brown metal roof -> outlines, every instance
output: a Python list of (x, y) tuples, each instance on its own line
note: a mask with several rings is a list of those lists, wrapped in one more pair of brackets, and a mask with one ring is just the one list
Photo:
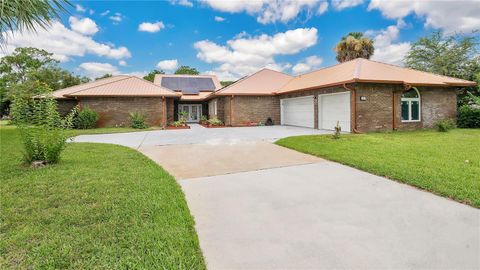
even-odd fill
[(215, 91), (215, 95), (274, 95), (277, 90), (278, 90), (288, 82), (295, 77), (276, 71), (265, 68), (249, 76), (245, 77), (234, 83), (216, 92)]
[(114, 76), (106, 78), (100, 79), (86, 83), (69, 87), (52, 92), (52, 96), (57, 99), (62, 99), (67, 98), (65, 95), (76, 92), (84, 90), (90, 88), (98, 86), (116, 81), (121, 80), (122, 80), (129, 77), (125, 75), (117, 75), (119, 76)]
[(144, 97), (155, 96), (178, 97), (181, 95), (180, 94), (152, 83), (143, 79), (134, 76), (120, 75), (98, 80), (75, 86), (55, 91), (52, 95), (56, 98), (75, 97), (97, 96), (95, 97), (112, 97), (116, 96), (123, 97), (139, 96)]
[(180, 101), (201, 101), (205, 100), (205, 99), (213, 94), (212, 92), (200, 92), (197, 94), (185, 95), (185, 94), (180, 97)]
[(356, 82), (389, 83), (394, 83), (407, 84), (413, 86), (471, 86), (477, 84), (474, 82), (435, 74), (378, 62), (361, 58), (349, 61), (330, 67), (325, 68), (305, 74), (296, 77), (286, 84), (276, 93), (278, 94), (302, 90), (311, 89)]

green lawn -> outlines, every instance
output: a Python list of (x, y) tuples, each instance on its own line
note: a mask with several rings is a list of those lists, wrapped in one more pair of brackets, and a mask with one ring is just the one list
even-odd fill
[(194, 227), (194, 222), (187, 207), (182, 191), (174, 179), (166, 172), (152, 161), (141, 154), (129, 148), (114, 145), (77, 143), (69, 144), (62, 156), (61, 163), (36, 170), (20, 166), (21, 153), (21, 144), (18, 130), (14, 127), (1, 125), (0, 130), (0, 144), (1, 148), (0, 179), (1, 205), (0, 222), (0, 269), (18, 268), (27, 269), (206, 269)]
[(341, 139), (335, 141), (331, 135), (289, 137), (278, 141), (276, 144), (345, 164), (378, 175), (397, 180), (467, 204), (480, 208), (480, 130), (466, 129), (456, 129), (446, 133), (430, 131), (379, 133), (352, 135), (343, 135)]

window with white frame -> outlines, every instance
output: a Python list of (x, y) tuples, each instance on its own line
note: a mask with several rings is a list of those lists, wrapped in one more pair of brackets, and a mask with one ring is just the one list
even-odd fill
[(417, 122), (421, 120), (420, 94), (416, 88), (411, 88), (411, 89), (403, 93), (401, 97), (401, 116), (402, 122)]
[(209, 114), (212, 115), (217, 115), (217, 100), (215, 100), (209, 104), (212, 106), (209, 106)]

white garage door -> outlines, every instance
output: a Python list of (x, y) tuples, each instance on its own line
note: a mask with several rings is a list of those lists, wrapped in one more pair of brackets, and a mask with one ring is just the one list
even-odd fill
[(314, 128), (314, 101), (313, 96), (305, 96), (305, 97), (281, 99), (281, 121), (282, 125), (288, 125), (305, 127)]
[(318, 124), (319, 128), (322, 129), (333, 130), (336, 125), (338, 121), (341, 127), (342, 131), (350, 132), (350, 121), (351, 117), (350, 112), (350, 92), (343, 92), (341, 93), (330, 94), (324, 95), (320, 95), (318, 105), (319, 106), (318, 111), (319, 115), (318, 116), (319, 123)]

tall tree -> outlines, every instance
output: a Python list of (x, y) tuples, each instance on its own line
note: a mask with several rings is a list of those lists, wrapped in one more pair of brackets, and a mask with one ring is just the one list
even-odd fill
[(220, 85), (221, 83), (222, 87), (225, 87), (230, 85), (236, 82), (234, 81), (220, 81)]
[(91, 80), (84, 76), (75, 76), (70, 72), (61, 68), (57, 67), (50, 67), (48, 68), (42, 68), (32, 73), (31, 78), (33, 80), (39, 81), (49, 85), (47, 86), (53, 90), (56, 90), (76, 85), (88, 82)]
[(49, 89), (55, 90), (82, 83), (87, 81), (88, 78), (76, 76), (69, 72), (58, 67), (58, 61), (54, 60), (52, 54), (44, 50), (29, 47), (25, 48), (16, 48), (12, 54), (0, 58), (0, 106), (1, 114), (4, 114), (8, 106), (9, 102), (15, 94), (24, 94), (31, 95), (38, 94), (36, 89), (45, 89), (43, 88), (34, 87), (34, 82), (38, 82), (47, 84)]
[[(50, 24), (52, 20), (59, 18), (59, 14), (66, 11), (63, 5), (70, 5), (69, 1), (65, 0), (37, 0), (33, 1), (17, 0), (0, 0), (0, 33), (16, 30), (23, 31), (27, 30), (30, 31), (34, 31), (39, 27), (46, 28)], [(5, 44), (5, 36), (0, 34), (0, 44)]]
[(478, 39), (479, 39), (478, 32), (468, 36), (456, 35), (445, 35), (441, 32), (435, 32), (430, 35), (421, 38), (412, 45), (410, 50), (405, 57), (405, 66), (415, 69), (434, 73), (442, 75), (455, 77), (472, 81), (476, 81), (479, 85), (472, 87), (465, 88), (459, 96), (459, 106), (472, 101), (470, 93), (475, 96), (480, 96), (480, 53), (478, 48), (479, 44)]
[(145, 76), (144, 75), (143, 79), (153, 82), (154, 80), (155, 75), (158, 74), (164, 74), (166, 73), (162, 70), (154, 70), (150, 72)]
[(0, 58), (0, 77), (8, 81), (8, 83), (13, 84), (23, 83), (28, 80), (28, 76), (39, 69), (44, 68), (50, 67), (59, 64), (57, 60), (53, 59), (53, 54), (41, 49), (29, 47), (20, 48), (16, 48), (12, 54)]
[(374, 51), (373, 41), (369, 38), (364, 36), (362, 32), (352, 32), (347, 35), (343, 37), (339, 43), (335, 46), (334, 50), (336, 53), (336, 57), (337, 61), (342, 62), (349, 61), (358, 58), (364, 58), (369, 59), (373, 55)]
[(195, 68), (188, 66), (180, 66), (175, 72), (174, 74), (183, 74), (194, 75), (198, 75), (199, 73), (199, 71)]

